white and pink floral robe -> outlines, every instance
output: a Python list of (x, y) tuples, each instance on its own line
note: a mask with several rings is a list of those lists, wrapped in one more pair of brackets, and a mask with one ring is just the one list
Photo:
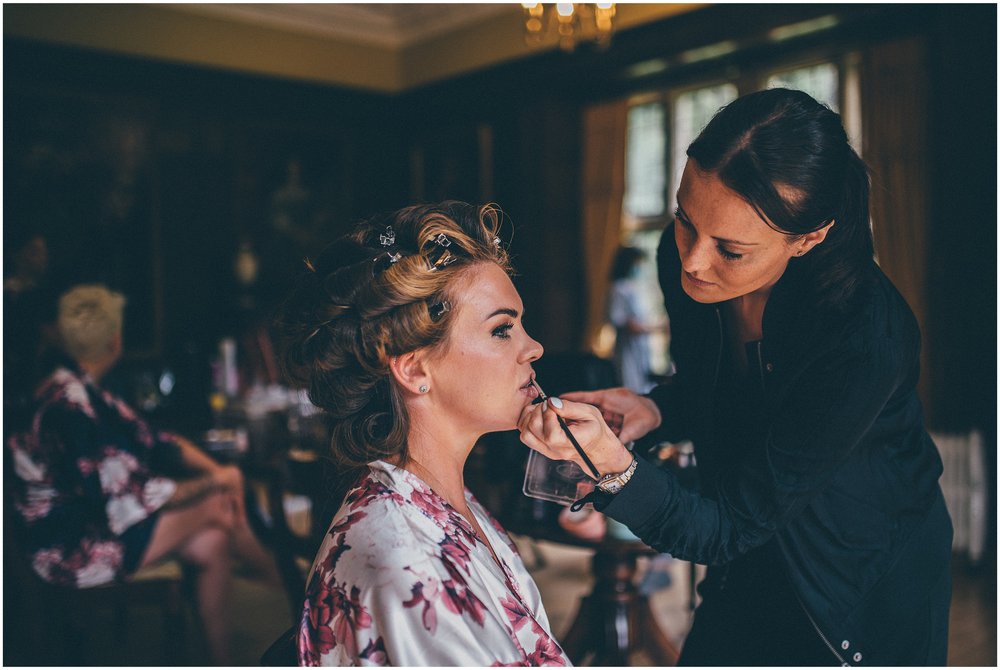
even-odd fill
[(498, 565), (466, 519), (413, 473), (378, 460), (347, 497), (334, 518), (310, 573), (298, 636), (299, 665), (486, 666), (497, 665), (570, 665), (568, 658), (552, 636), (538, 590), (506, 532), (466, 489), (468, 503), (503, 566)]

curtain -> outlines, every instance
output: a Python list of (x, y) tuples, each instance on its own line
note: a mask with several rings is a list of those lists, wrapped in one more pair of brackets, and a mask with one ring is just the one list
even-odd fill
[(879, 265), (908, 302), (925, 337), (921, 355), (920, 395), (929, 417), (931, 413), (929, 392), (932, 368), (927, 363), (933, 344), (927, 340), (927, 243), (929, 220), (928, 214), (927, 133), (928, 118), (927, 65), (923, 39), (914, 38), (877, 45), (866, 50), (863, 57), (862, 92), (864, 141), (863, 156), (872, 171), (871, 204), (875, 247)]
[(582, 229), (586, 302), (585, 347), (591, 351), (597, 351), (601, 330), (606, 320), (605, 311), (611, 265), (620, 242), (622, 209), (625, 186), (625, 156), (627, 121), (627, 102), (623, 100), (591, 106), (584, 111), (582, 127)]

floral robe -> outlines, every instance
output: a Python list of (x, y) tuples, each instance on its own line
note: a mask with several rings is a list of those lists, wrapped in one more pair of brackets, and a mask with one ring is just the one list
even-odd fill
[(36, 408), (29, 428), (11, 435), (6, 442), (12, 461), (15, 478), (11, 479), (14, 519), (33, 570), (44, 580), (58, 585), (85, 588), (120, 580), (137, 567), (153, 530), (157, 511), (169, 500), (177, 486), (173, 480), (155, 475), (147, 466), (154, 451), (177, 452), (170, 434), (155, 434), (120, 398), (100, 388), (84, 373), (65, 366), (57, 368), (35, 391)]
[(551, 633), (537, 587), (525, 568), (510, 537), (466, 489), (466, 500), (503, 566), (499, 566), (466, 519), (411, 472), (377, 460), (355, 488), (350, 491), (332, 523), (314, 563), (309, 579), (298, 634), (299, 665), (488, 666), (493, 665), (571, 665)]

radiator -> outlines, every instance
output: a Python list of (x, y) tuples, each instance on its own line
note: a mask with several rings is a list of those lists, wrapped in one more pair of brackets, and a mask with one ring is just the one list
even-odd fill
[(954, 528), (953, 551), (966, 556), (974, 564), (983, 558), (986, 526), (986, 509), (988, 494), (985, 473), (985, 455), (982, 435), (978, 430), (965, 434), (954, 434), (932, 433), (932, 437), (939, 450), (943, 463), (943, 471), (940, 482)]

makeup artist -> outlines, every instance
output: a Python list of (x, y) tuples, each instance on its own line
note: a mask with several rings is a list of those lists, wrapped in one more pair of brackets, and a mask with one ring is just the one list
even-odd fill
[[(875, 263), (869, 216), (869, 179), (866, 166), (850, 146), (838, 115), (800, 91), (773, 89), (747, 95), (722, 108), (688, 149), (674, 224), (662, 238), (658, 255), (660, 279), (673, 328), (671, 351), (678, 373), (644, 397), (622, 388), (569, 394), (548, 400), (548, 411), (526, 407), (519, 423), (523, 442), (552, 458), (581, 461), (554, 419), (561, 415), (603, 476), (588, 501), (657, 549), (710, 567), (699, 589), (702, 599), (679, 661), (687, 665), (942, 665), (946, 664), (952, 529), (938, 483), (943, 464), (924, 426), (917, 393), (919, 332), (910, 308)], [(622, 445), (652, 432), (660, 439), (694, 441), (702, 491), (683, 490), (673, 475), (635, 457)]]

